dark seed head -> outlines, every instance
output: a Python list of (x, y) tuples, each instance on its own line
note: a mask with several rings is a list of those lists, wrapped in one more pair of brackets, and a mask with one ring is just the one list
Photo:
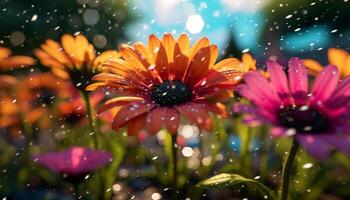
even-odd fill
[(281, 125), (287, 128), (292, 128), (296, 129), (297, 132), (304, 133), (322, 133), (327, 132), (330, 128), (330, 123), (327, 117), (322, 113), (316, 109), (308, 106), (290, 106), (281, 109), (278, 111), (279, 121)]
[(189, 101), (190, 100), (192, 96), (192, 92), (190, 88), (188, 86), (177, 80), (172, 80), (174, 81), (166, 81), (158, 85), (157, 85), (152, 89), (151, 94), (152, 100), (156, 103), (162, 106), (170, 106), (182, 104)]
[(53, 99), (54, 99), (56, 94), (52, 89), (46, 88), (39, 88), (34, 92), (36, 96), (36, 102), (33, 103), (36, 105), (46, 104), (47, 105), (52, 104)]

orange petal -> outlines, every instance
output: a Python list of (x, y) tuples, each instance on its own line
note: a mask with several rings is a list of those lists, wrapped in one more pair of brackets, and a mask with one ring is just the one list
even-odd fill
[(107, 83), (103, 82), (95, 82), (97, 83), (93, 83), (87, 86), (85, 90), (88, 91), (92, 91), (96, 90), (101, 87), (107, 85)]
[(174, 51), (174, 60), (173, 69), (175, 74), (175, 78), (173, 79), (179, 80), (183, 80), (184, 78), (185, 73), (187, 69), (189, 61), (189, 58), (182, 52), (180, 48), (181, 48), (179, 43), (176, 43)]
[(124, 85), (128, 84), (128, 83), (124, 77), (114, 74), (110, 73), (109, 73), (100, 73), (96, 75), (92, 78), (92, 80), (97, 81), (105, 82), (110, 83), (116, 83)]
[(149, 51), (148, 47), (146, 47), (143, 43), (139, 42), (138, 42), (134, 44), (134, 47), (139, 53), (141, 55), (145, 58), (150, 65), (154, 65), (154, 60), (155, 60), (152, 53)]
[(94, 61), (93, 65), (95, 66), (99, 66), (103, 63), (112, 58), (120, 58), (120, 54), (116, 51), (112, 50), (107, 50), (109, 51), (106, 51), (102, 53), (99, 56), (98, 55)]
[(63, 70), (64, 66), (64, 65), (56, 60), (57, 59), (52, 58), (49, 54), (39, 49), (35, 49), (37, 50), (34, 50), (34, 54), (39, 58), (41, 63), (45, 66), (53, 68), (62, 68)]
[(188, 52), (190, 48), (190, 42), (188, 37), (187, 34), (181, 34), (178, 39), (177, 42), (178, 43), (181, 50), (181, 51), (187, 55), (189, 54), (186, 54), (190, 52)]
[(161, 44), (161, 42), (156, 36), (152, 34), (152, 35), (149, 36), (148, 45), (149, 50), (150, 52), (153, 56), (153, 58), (156, 58), (157, 53), (159, 48)]
[(241, 62), (241, 61), (235, 58), (227, 58), (223, 60), (222, 60), (218, 63), (213, 66), (212, 69), (214, 69), (219, 72), (227, 70), (237, 70), (245, 72), (247, 71), (246, 69)]
[(158, 49), (156, 56), (155, 67), (156, 70), (160, 76), (162, 80), (167, 80), (171, 72), (169, 71), (169, 67), (167, 55), (165, 48), (162, 44), (161, 44)]
[(95, 51), (94, 47), (90, 44), (86, 37), (80, 34), (75, 37), (75, 45), (76, 49), (75, 51), (76, 53), (75, 58), (80, 61), (79, 62), (83, 63), (84, 61), (87, 63), (88, 63), (94, 59), (95, 59)]
[(346, 67), (345, 64), (346, 60), (349, 55), (345, 50), (341, 49), (334, 48), (330, 48), (328, 51), (328, 59), (330, 64), (335, 65), (337, 66), (340, 71), (342, 76), (346, 74), (345, 71), (348, 70), (344, 68)]
[(345, 72), (343, 77), (348, 76), (350, 75), (350, 56), (348, 56), (346, 60), (345, 65), (346, 72)]
[(35, 62), (33, 58), (26, 56), (13, 56), (6, 58), (1, 61), (0, 64), (1, 67), (12, 68), (24, 67), (27, 66), (35, 64)]
[(173, 62), (174, 50), (176, 42), (174, 38), (170, 33), (167, 33), (163, 35), (162, 41), (161, 41), (165, 49), (167, 57), (168, 63)]
[(198, 51), (197, 52), (191, 60), (186, 73), (187, 73), (184, 82), (191, 83), (189, 84), (196, 82), (200, 78), (206, 73), (209, 71), (209, 64), (211, 60), (211, 47), (206, 47), (204, 48), (203, 48)]
[(66, 71), (61, 69), (62, 68), (55, 68), (55, 67), (51, 69), (52, 73), (58, 77), (64, 80), (68, 80), (69, 79), (69, 75)]
[(312, 76), (316, 76), (320, 71), (322, 71), (323, 68), (321, 64), (314, 60), (310, 59), (304, 59), (303, 62), (304, 66), (308, 69), (309, 74), (314, 75)]
[(81, 59), (79, 59), (79, 56), (76, 51), (77, 51), (76, 43), (74, 37), (70, 35), (66, 34), (62, 36), (61, 41), (62, 45), (64, 49), (64, 50), (73, 61), (75, 65), (76, 66), (80, 66), (82, 63), (83, 58)]
[(166, 107), (160, 107), (153, 109), (147, 116), (146, 123), (147, 121), (146, 127), (147, 125), (147, 128), (151, 134), (156, 134), (163, 126), (165, 122), (165, 120), (167, 109)]
[(42, 49), (51, 56), (51, 57), (64, 65), (68, 66), (72, 66), (74, 64), (69, 56), (68, 57), (64, 51), (63, 52), (62, 46), (58, 43), (54, 41), (49, 39), (43, 44), (41, 46)]
[(242, 62), (245, 67), (246, 65), (247, 71), (252, 70), (256, 70), (256, 61), (250, 54), (246, 53), (245, 52), (242, 56)]
[(112, 125), (112, 128), (116, 131), (123, 127), (132, 120), (139, 116), (140, 116), (150, 111), (154, 106), (153, 104), (146, 105), (142, 103), (133, 103), (135, 104), (125, 106), (121, 108), (114, 118)]
[(0, 63), (1, 61), (1, 60), (10, 56), (12, 52), (11, 51), (10, 49), (4, 47), (0, 47)]
[(142, 115), (136, 118), (129, 122), (129, 124), (127, 126), (127, 132), (129, 136), (133, 136), (138, 134), (142, 128), (144, 128), (146, 120), (146, 115), (144, 115), (146, 114)]
[(127, 45), (121, 45), (120, 49), (120, 53), (121, 55), (128, 64), (131, 67), (138, 70), (145, 70), (149, 67), (148, 64), (143, 62), (141, 57), (137, 55), (137, 54), (136, 50), (132, 47)]
[(144, 99), (140, 97), (124, 96), (122, 97), (116, 97), (109, 100), (105, 102), (103, 106), (102, 107), (98, 109), (97, 113), (100, 114), (115, 107), (123, 106), (127, 104), (129, 104), (133, 102), (138, 102), (144, 100)]
[(214, 65), (217, 59), (218, 55), (218, 47), (215, 45), (211, 45), (210, 48), (210, 57), (209, 64), (209, 68), (212, 68)]
[(198, 51), (209, 46), (210, 44), (209, 40), (205, 37), (204, 37), (200, 39), (192, 46), (190, 54), (190, 58), (191, 58), (196, 55)]

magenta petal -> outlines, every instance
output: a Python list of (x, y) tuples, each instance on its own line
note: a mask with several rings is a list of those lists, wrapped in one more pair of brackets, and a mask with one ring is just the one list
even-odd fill
[(271, 82), (276, 90), (276, 91), (282, 100), (286, 101), (287, 104), (290, 96), (290, 94), (288, 86), (288, 82), (286, 74), (283, 69), (283, 66), (279, 65), (277, 62), (273, 61), (267, 61), (266, 64), (267, 64), (267, 68), (269, 73)]
[(329, 155), (331, 150), (331, 145), (328, 144), (326, 140), (324, 140), (320, 137), (318, 137), (313, 135), (301, 134), (303, 135), (300, 134), (296, 136), (298, 142), (307, 150), (309, 154), (317, 159), (322, 160), (326, 159)]
[(340, 81), (340, 82), (338, 86), (334, 91), (327, 104), (332, 108), (344, 108), (345, 105), (349, 105), (350, 99), (350, 76)]
[(33, 160), (46, 167), (52, 171), (58, 173), (62, 173), (70, 175), (78, 175), (90, 172), (107, 163), (113, 158), (110, 153), (103, 151), (98, 151), (85, 148), (81, 147), (73, 147), (64, 151), (48, 153), (38, 154), (33, 156)]
[(247, 88), (251, 94), (249, 96), (255, 99), (253, 99), (254, 103), (259, 102), (263, 105), (271, 107), (278, 107), (281, 103), (281, 101), (275, 90), (272, 86), (271, 83), (268, 82), (266, 78), (261, 75), (261, 73), (257, 72), (248, 72), (244, 77), (244, 79), (248, 88)]
[(338, 83), (340, 74), (339, 75), (339, 70), (334, 66), (329, 66), (325, 68), (318, 74), (318, 75), (313, 85), (312, 94), (313, 101), (317, 103), (318, 104), (328, 99), (332, 94), (336, 88)]
[(298, 58), (291, 58), (289, 62), (289, 84), (290, 90), (294, 99), (295, 99), (296, 103), (303, 103), (305, 100), (307, 96), (308, 92), (308, 83), (307, 72), (305, 66), (304, 66), (302, 61)]

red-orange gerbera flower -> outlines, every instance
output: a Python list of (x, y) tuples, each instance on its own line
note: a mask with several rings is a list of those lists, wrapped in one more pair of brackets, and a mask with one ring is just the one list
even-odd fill
[(30, 123), (36, 122), (40, 119), (47, 120), (48, 116), (47, 115), (48, 108), (51, 108), (53, 104), (61, 99), (67, 98), (69, 94), (67, 93), (68, 83), (52, 75), (45, 73), (41, 73), (37, 74), (32, 74), (19, 82), (18, 88), (17, 95), (20, 105), (20, 110), (24, 113), (26, 121)]
[(218, 49), (216, 45), (212, 45), (207, 38), (201, 38), (191, 48), (188, 36), (183, 33), (176, 41), (171, 34), (165, 34), (161, 40), (152, 34), (149, 38), (148, 47), (141, 43), (137, 43), (132, 46), (122, 45), (120, 49), (120, 53), (123, 59), (112, 59), (102, 64), (102, 72), (93, 78), (97, 82), (88, 86), (87, 90), (95, 90), (99, 88), (104, 88), (117, 97), (107, 101), (103, 107), (99, 109), (99, 113), (117, 107), (119, 109), (114, 118), (112, 125), (113, 129), (118, 130), (126, 125), (129, 136), (139, 132), (142, 128), (147, 127), (148, 131), (155, 134), (163, 127), (175, 134), (180, 123), (180, 113), (189, 121), (208, 131), (212, 129), (212, 121), (207, 112), (212, 112), (222, 116), (226, 116), (225, 106), (220, 102), (232, 96), (232, 91), (240, 80), (242, 75), (246, 71), (239, 60), (233, 58), (229, 58), (215, 64), (218, 54)]
[(10, 49), (4, 47), (0, 47), (0, 70), (4, 71), (27, 66), (35, 64), (35, 63), (34, 59), (28, 56), (18, 56), (20, 55), (15, 56), (11, 56), (12, 53)]
[(94, 48), (92, 44), (90, 44), (86, 37), (82, 35), (73, 36), (66, 34), (61, 37), (61, 44), (48, 38), (45, 43), (41, 45), (41, 49), (37, 49), (34, 51), (35, 55), (39, 58), (42, 64), (50, 68), (54, 74), (63, 79), (71, 79), (73, 83), (80, 89), (84, 90), (86, 86), (94, 75), (99, 72), (98, 66), (103, 62), (108, 59), (112, 57), (119, 57), (119, 52), (112, 50), (106, 51), (97, 56)]

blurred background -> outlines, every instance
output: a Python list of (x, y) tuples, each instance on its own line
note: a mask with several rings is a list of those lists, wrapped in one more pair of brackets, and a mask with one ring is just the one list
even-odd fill
[(116, 49), (120, 42), (145, 41), (150, 33), (161, 35), (166, 32), (170, 32), (176, 35), (186, 32), (194, 39), (205, 36), (220, 47), (223, 56), (233, 55), (240, 56), (241, 52), (250, 52), (260, 60), (273, 55), (288, 57), (292, 55), (302, 54), (306, 57), (319, 57), (322, 61), (328, 47), (337, 47), (348, 49), (350, 42), (350, 4), (348, 0), (295, 0), (291, 1), (283, 0), (156, 0), (54, 0), (50, 1), (30, 0), (5, 0), (0, 2), (0, 44), (14, 49), (16, 53), (29, 53), (47, 38), (58, 39), (64, 33), (75, 33), (80, 32), (88, 36), (89, 40), (100, 50), (109, 49)]

